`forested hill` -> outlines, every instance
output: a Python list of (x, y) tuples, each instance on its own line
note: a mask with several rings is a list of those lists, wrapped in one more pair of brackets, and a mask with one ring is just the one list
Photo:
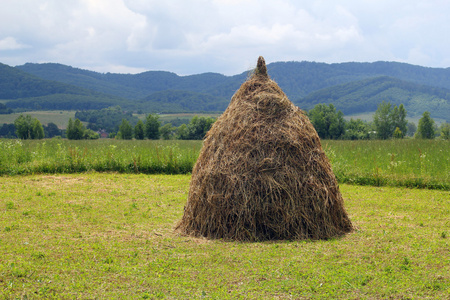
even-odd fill
[[(395, 103), (404, 103), (410, 115), (422, 114), (424, 110), (430, 111), (432, 116), (450, 119), (448, 91), (450, 87), (450, 69), (430, 68), (394, 62), (350, 63), (331, 64), (311, 62), (276, 62), (268, 65), (268, 71), (272, 79), (276, 81), (292, 101), (304, 109), (309, 109), (316, 103), (333, 103), (339, 109), (347, 113), (374, 112), (377, 104), (383, 100)], [(177, 74), (163, 71), (150, 71), (138, 74), (104, 74), (51, 63), (53, 64), (27, 64), (13, 68), (18, 73), (5, 76), (28, 75), (25, 81), (45, 80), (51, 86), (58, 83), (69, 89), (75, 87), (81, 88), (85, 93), (94, 94), (98, 97), (110, 96), (109, 100), (101, 102), (105, 105), (109, 103), (118, 104), (127, 109), (141, 109), (147, 112), (223, 111), (231, 97), (248, 76), (248, 71), (234, 76), (226, 76), (215, 73), (208, 73), (186, 76), (178, 76)], [(35, 100), (21, 99), (24, 107), (33, 103), (39, 97), (39, 103), (56, 101), (57, 97), (37, 92), (35, 96), (30, 88), (25, 95)], [(2, 92), (24, 95), (21, 87), (9, 86)], [(6, 103), (10, 107), (21, 107), (16, 100)], [(0, 99), (14, 99), (3, 94)], [(85, 109), (81, 102), (78, 110)], [(2, 66), (0, 73), (5, 72)]]
[(137, 74), (128, 74), (100, 73), (79, 69), (64, 65), (51, 63), (41, 64), (28, 64), (16, 67), (19, 69), (44, 79), (66, 83), (108, 94), (112, 94), (132, 100), (139, 100), (149, 96), (153, 93), (171, 90), (182, 90), (213, 95), (224, 98), (228, 98), (232, 96), (234, 92), (233, 87), (235, 91), (246, 78), (242, 75), (228, 77), (217, 73), (205, 73), (196, 75), (184, 76), (179, 76), (174, 73), (163, 71), (150, 71)]
[(303, 61), (305, 62), (278, 62), (268, 65), (269, 74), (283, 89), (288, 96), (295, 98), (303, 97), (314, 91), (333, 86), (364, 79), (383, 76), (387, 76), (422, 85), (426, 85), (450, 89), (450, 68), (431, 68), (395, 62), (388, 62), (358, 63), (354, 62), (329, 64)]
[(43, 80), (43, 79), (20, 70), (0, 63), (0, 99), (13, 99), (44, 96), (57, 93), (74, 94), (87, 94), (88, 92), (82, 88), (61, 83), (54, 81)]
[[(15, 68), (17, 68), (44, 79), (62, 82), (108, 94), (112, 94), (130, 99), (141, 99), (153, 93), (168, 90), (185, 90), (208, 94), (229, 99), (247, 77), (248, 71), (234, 76), (226, 76), (216, 73), (207, 73), (185, 76), (179, 76), (174, 73), (163, 71), (150, 71), (137, 74), (128, 74), (100, 73), (79, 69), (64, 65), (51, 63), (41, 64), (33, 64), (29, 63)], [(336, 85), (373, 77), (386, 76), (425, 85), (450, 89), (450, 69), (430, 68), (394, 62), (354, 63), (356, 62), (330, 64), (305, 61), (301, 62), (276, 62), (268, 65), (269, 74), (283, 89), (288, 96), (295, 99), (305, 96), (314, 91)]]
[(450, 90), (442, 88), (427, 86), (405, 81), (387, 76), (379, 76), (381, 77), (370, 78), (322, 89), (311, 93), (308, 96), (294, 100), (294, 103), (305, 110), (312, 109), (317, 103), (332, 103), (345, 114), (348, 115), (366, 112), (372, 112), (377, 109), (377, 105), (383, 101), (390, 102), (396, 105), (404, 104), (411, 117), (419, 115), (426, 111), (433, 112), (434, 117), (450, 120)]
[(0, 63), (0, 99), (8, 100), (5, 106), (15, 109), (43, 109), (45, 110), (58, 109), (70, 110), (83, 108), (86, 109), (96, 109), (124, 103), (126, 100), (113, 95), (108, 95), (104, 94), (77, 86), (49, 80), (43, 79), (18, 69)]

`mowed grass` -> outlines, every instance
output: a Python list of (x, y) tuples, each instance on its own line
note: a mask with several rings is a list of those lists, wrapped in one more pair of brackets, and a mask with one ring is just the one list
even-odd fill
[(450, 194), (444, 191), (411, 189), (390, 187), (368, 187), (340, 185), (346, 208), (356, 228), (354, 232), (341, 238), (324, 241), (283, 241), (256, 243), (226, 242), (219, 240), (208, 240), (181, 236), (173, 231), (176, 222), (181, 218), (188, 191), (190, 175), (156, 175), (104, 173), (85, 173), (66, 175), (4, 176), (0, 178), (0, 295), (7, 299), (296, 299), (448, 299), (450, 291)]
[(6, 123), (9, 124), (14, 122), (21, 114), (25, 115), (29, 115), (33, 117), (38, 119), (44, 126), (51, 122), (56, 124), (60, 129), (65, 129), (67, 125), (70, 118), (75, 119), (75, 111), (29, 111), (31, 112), (16, 113), (4, 115), (0, 113), (0, 124)]

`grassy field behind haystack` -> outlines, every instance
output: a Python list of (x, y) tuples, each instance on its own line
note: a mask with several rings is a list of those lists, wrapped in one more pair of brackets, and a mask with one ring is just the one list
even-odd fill
[[(155, 141), (149, 140), (139, 141), (135, 140), (131, 141), (106, 139), (90, 141), (73, 141), (62, 139), (30, 140), (14, 140), (0, 139), (0, 174), (11, 175), (45, 173), (49, 174), (62, 173), (74, 173), (95, 171), (104, 172), (159, 174), (186, 174), (191, 172), (199, 154), (202, 145), (202, 141)], [(338, 182), (362, 185), (385, 186), (398, 186), (450, 190), (450, 141), (442, 140), (407, 140), (338, 141), (332, 140), (322, 141), (322, 145), (331, 163)]]
[(330, 140), (322, 142), (324, 149), (332, 163), (333, 170), (339, 182), (375, 186), (404, 186), (408, 187), (450, 190), (450, 140), (430, 140), (414, 139), (396, 140), (389, 140), (349, 141)]
[(154, 175), (87, 172), (82, 174), (7, 176), (0, 177), (0, 295), (6, 299), (279, 299), (447, 299), (450, 291), (450, 194), (446, 191), (389, 187), (366, 187), (343, 184), (341, 189), (349, 215), (357, 230), (339, 239), (315, 241), (284, 241), (257, 243), (224, 242), (220, 240), (209, 240), (180, 236), (172, 230), (182, 214), (188, 191), (190, 175)]

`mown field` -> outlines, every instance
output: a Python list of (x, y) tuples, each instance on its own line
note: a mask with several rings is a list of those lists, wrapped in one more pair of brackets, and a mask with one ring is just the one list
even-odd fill
[[(201, 141), (132, 141), (114, 140), (72, 141), (60, 139), (51, 139), (36, 141), (4, 140), (0, 141), (0, 174), (11, 175), (44, 173), (49, 174), (62, 173), (66, 174), (92, 171), (107, 172), (158, 174), (185, 174), (190, 173), (201, 148)], [(367, 141), (323, 141), (322, 145), (332, 164), (335, 175), (340, 183), (379, 186), (401, 186), (450, 190), (450, 142), (442, 140), (409, 140)]]
[(13, 123), (21, 114), (25, 115), (29, 115), (33, 117), (38, 119), (42, 124), (46, 125), (51, 122), (56, 124), (60, 129), (65, 129), (67, 125), (70, 118), (75, 119), (75, 111), (28, 111), (30, 112), (17, 113), (0, 115), (0, 124), (6, 123), (9, 124)]
[[(339, 182), (347, 210), (357, 230), (341, 238), (324, 241), (281, 241), (257, 243), (226, 242), (181, 236), (172, 230), (182, 215), (187, 196), (191, 171), (201, 147), (201, 141), (121, 141), (114, 140), (74, 141), (53, 139), (38, 141), (0, 140), (0, 296), (5, 299), (298, 299), (447, 299), (450, 292), (450, 155), (448, 141), (399, 140), (385, 141), (322, 141)], [(156, 175), (161, 173), (186, 175)]]
[(391, 187), (370, 187), (342, 184), (341, 189), (347, 211), (357, 230), (341, 238), (318, 241), (282, 241), (255, 243), (228, 242), (179, 236), (173, 229), (182, 214), (188, 191), (190, 175), (153, 175), (86, 172), (79, 174), (47, 174), (0, 177), (0, 298), (5, 299), (450, 299), (450, 195), (448, 191)]

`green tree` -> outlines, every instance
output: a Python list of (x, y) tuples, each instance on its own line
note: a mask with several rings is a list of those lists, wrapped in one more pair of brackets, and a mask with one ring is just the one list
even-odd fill
[[(407, 125), (406, 114), (407, 114), (406, 110), (403, 105), (404, 104), (400, 104), (398, 107), (394, 105), (391, 115), (392, 121), (392, 125), (394, 129), (394, 137), (395, 135), (396, 128), (400, 129), (398, 130), (396, 138), (403, 138), (406, 134), (408, 129)], [(398, 133), (400, 132), (401, 134), (399, 137)]]
[(35, 118), (33, 118), (29, 115), (24, 116), (22, 114), (14, 121), (14, 125), (16, 129), (16, 134), (19, 138), (24, 139), (42, 139), (45, 135), (43, 127), (39, 120)]
[(309, 111), (308, 115), (310, 119), (320, 138), (325, 139), (337, 139), (341, 137), (345, 132), (345, 121), (343, 117), (343, 113), (341, 111), (337, 111), (333, 104), (325, 105), (327, 104), (317, 104), (314, 108)]
[(441, 124), (440, 129), (440, 134), (441, 138), (445, 140), (449, 140), (450, 138), (450, 124), (445, 122)]
[(171, 139), (172, 136), (175, 129), (175, 127), (173, 127), (171, 123), (168, 123), (166, 124), (160, 128), (160, 132), (162, 139), (167, 140)]
[(139, 120), (136, 125), (134, 129), (134, 133), (135, 139), (139, 140), (143, 140), (145, 138), (145, 134), (144, 129), (145, 129), (144, 124), (142, 120)]
[(194, 116), (191, 120), (187, 126), (188, 132), (188, 139), (195, 140), (199, 140), (203, 139), (215, 121), (215, 119), (210, 117), (206, 118), (207, 117), (202, 117)]
[(329, 130), (330, 138), (333, 139), (339, 139), (345, 132), (345, 122), (343, 113), (339, 110), (336, 114), (335, 109), (333, 105), (332, 108), (330, 103), (330, 110), (332, 110), (335, 112), (331, 122), (330, 125)]
[(81, 121), (77, 118), (74, 122), (74, 139), (76, 140), (80, 140), (84, 138), (85, 127), (84, 126)]
[(42, 125), (38, 119), (34, 118), (32, 120), (31, 139), (43, 139), (45, 135), (43, 126)]
[(160, 138), (160, 134), (159, 130), (160, 126), (159, 116), (155, 114), (149, 114), (146, 119), (145, 128), (145, 134), (148, 139), (158, 139)]
[(55, 123), (51, 122), (46, 125), (48, 126), (44, 126), (45, 136), (51, 138), (55, 136), (59, 136), (61, 135), (61, 131)]
[(187, 125), (186, 124), (182, 124), (177, 128), (176, 133), (176, 139), (185, 140), (187, 140), (189, 138), (189, 134)]
[(435, 129), (434, 127), (435, 123), (433, 119), (431, 117), (429, 112), (425, 111), (423, 114), (421, 119), (419, 120), (418, 127), (416, 135), (418, 138), (427, 139), (434, 139), (435, 135)]
[(96, 132), (90, 129), (86, 129), (84, 130), (83, 139), (86, 139), (91, 140), (95, 139), (99, 139), (100, 137), (100, 135)]
[(131, 140), (132, 139), (133, 131), (132, 127), (129, 122), (125, 119), (122, 119), (122, 121), (119, 127), (118, 137), (121, 139), (127, 140)]
[(379, 139), (388, 139), (393, 137), (397, 127), (400, 130), (396, 132), (398, 138), (403, 138), (407, 132), (408, 128), (406, 118), (407, 113), (402, 103), (397, 107), (396, 105), (392, 106), (390, 102), (383, 101), (380, 105), (379, 103), (377, 110), (374, 115), (374, 123), (376, 132)]
[(77, 118), (74, 122), (70, 117), (66, 132), (67, 138), (71, 140), (80, 140), (85, 138), (85, 128), (81, 121)]
[(347, 122), (345, 124), (345, 133), (343, 136), (344, 139), (352, 140), (367, 139), (369, 138), (369, 130), (367, 124), (365, 123), (360, 119), (355, 120), (352, 118)]
[(392, 106), (390, 102), (386, 103), (384, 100), (378, 107), (374, 115), (374, 122), (378, 139), (387, 139), (392, 137), (394, 131), (392, 119)]
[(18, 138), (23, 139), (29, 139), (31, 138), (32, 124), (32, 117), (29, 115), (23, 116), (23, 114), (21, 114), (14, 122), (14, 123), (16, 130), (16, 134)]
[(66, 130), (66, 134), (67, 138), (71, 140), (71, 139), (75, 139), (73, 137), (74, 130), (74, 126), (72, 118), (69, 118), (68, 124)]

